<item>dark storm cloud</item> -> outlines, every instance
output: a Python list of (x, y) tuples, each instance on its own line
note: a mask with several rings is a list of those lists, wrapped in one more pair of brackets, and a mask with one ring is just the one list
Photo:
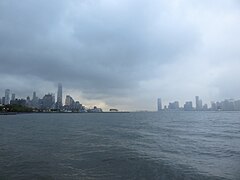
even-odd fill
[[(33, 89), (39, 88), (43, 84), (51, 89), (51, 82), (54, 86), (58, 82), (62, 82), (67, 89), (78, 90), (87, 98), (97, 98), (114, 104), (112, 97), (127, 98), (134, 95), (136, 99), (150, 93), (154, 96), (158, 95), (157, 91), (167, 89), (159, 86), (165, 84), (170, 89), (174, 88), (178, 89), (185, 86), (196, 87), (193, 82), (204, 84), (199, 76), (187, 82), (178, 78), (187, 76), (187, 72), (192, 73), (198, 72), (196, 65), (203, 67), (219, 57), (223, 57), (223, 53), (212, 59), (208, 58), (212, 55), (204, 49), (209, 45), (211, 49), (218, 51), (215, 47), (217, 43), (214, 38), (209, 38), (211, 21), (215, 16), (209, 8), (204, 11), (203, 7), (212, 7), (208, 1), (187, 3), (187, 1), (159, 1), (155, 0), (149, 1), (129, 1), (125, 0), (119, 1), (100, 0), (96, 1), (54, 0), (42, 0), (38, 1), (30, 0), (19, 1), (15, 0), (1, 0), (0, 5), (0, 77), (8, 77), (9, 81), (0, 80), (2, 92), (7, 86), (17, 90), (19, 86), (24, 89), (24, 85), (13, 80), (17, 77), (28, 87), (27, 83), (32, 84)], [(227, 2), (221, 1), (218, 6), (212, 9), (217, 11), (224, 9), (222, 17), (229, 13), (236, 1)], [(234, 23), (237, 14), (232, 13)], [(16, 83), (16, 88), (8, 82)], [(225, 53), (224, 61), (229, 55)], [(216, 83), (212, 86), (221, 86)], [(178, 71), (182, 72), (177, 77)], [(139, 97), (133, 94), (139, 93)], [(164, 96), (168, 95), (166, 90)], [(227, 9), (223, 8), (227, 4)], [(212, 67), (208, 67), (210, 72)], [(237, 53), (234, 57), (238, 57)]]
[[(25, 1), (21, 2), (15, 1), (5, 1), (1, 3), (1, 37), (1, 73), (9, 72), (6, 67), (11, 66), (12, 73), (22, 75), (27, 74), (31, 74), (47, 80), (55, 81), (70, 80), (75, 84), (77, 79), (81, 82), (79, 87), (84, 88), (95, 88), (100, 90), (106, 90), (106, 88), (118, 88), (123, 87), (136, 86), (139, 80), (151, 77), (150, 67), (171, 60), (190, 45), (194, 44), (194, 38), (191, 31), (189, 31), (190, 36), (183, 36), (188, 31), (188, 27), (175, 27), (180, 30), (169, 32), (170, 29), (174, 28), (175, 21), (163, 22), (173, 27), (164, 27), (166, 24), (154, 27), (149, 26), (149, 19), (145, 18), (141, 9), (134, 9), (133, 5), (128, 6), (129, 10), (125, 10), (116, 8), (116, 12), (109, 8), (97, 7), (101, 5), (89, 4), (86, 10), (84, 2), (78, 4), (80, 13), (76, 12), (77, 17), (74, 19), (65, 15), (65, 11), (69, 10), (64, 8), (71, 8), (66, 0), (66, 3), (55, 1)], [(157, 34), (152, 35), (152, 28), (156, 28)], [(69, 39), (58, 40), (62, 35)], [(68, 23), (67, 18), (71, 18), (72, 22)], [(70, 33), (65, 30), (68, 28), (72, 29)], [(122, 13), (128, 13), (123, 16)]]

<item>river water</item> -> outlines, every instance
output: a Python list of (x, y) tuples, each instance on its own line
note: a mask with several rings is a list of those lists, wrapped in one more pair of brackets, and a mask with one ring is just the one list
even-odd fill
[(144, 113), (140, 113), (116, 113), (50, 114), (24, 114), (4, 116), (0, 116), (0, 179), (120, 179), (168, 179), (172, 180), (179, 179), (219, 179), (240, 180), (240, 112), (174, 112)]

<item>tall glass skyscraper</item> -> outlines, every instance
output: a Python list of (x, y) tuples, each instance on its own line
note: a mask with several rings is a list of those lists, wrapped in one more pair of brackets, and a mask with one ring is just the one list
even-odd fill
[(58, 85), (57, 99), (56, 106), (57, 109), (61, 109), (63, 104), (62, 103), (62, 85), (60, 82)]
[(162, 103), (161, 98), (158, 98), (157, 101), (157, 105), (158, 111), (161, 111), (162, 109)]
[(202, 110), (203, 106), (202, 105), (202, 100), (198, 98), (200, 97), (198, 96), (195, 97), (196, 103), (196, 109), (197, 111)]
[(7, 89), (5, 91), (5, 102), (4, 103), (5, 105), (10, 104), (10, 91), (11, 90)]

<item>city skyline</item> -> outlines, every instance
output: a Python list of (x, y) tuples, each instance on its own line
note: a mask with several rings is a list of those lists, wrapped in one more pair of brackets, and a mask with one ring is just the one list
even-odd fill
[(47, 92), (56, 92), (57, 82), (64, 84), (63, 97), (68, 92), (76, 99), (80, 99), (89, 106), (97, 105), (107, 109), (114, 107), (124, 110), (156, 110), (156, 100), (160, 95), (163, 104), (177, 99), (182, 107), (186, 100), (193, 101), (196, 94), (207, 102), (231, 98), (240, 99), (240, 85), (237, 81), (240, 74), (239, 68), (240, 64), (240, 2), (236, 0), (195, 1), (181, 0), (177, 1), (157, 0), (130, 0), (112, 1), (108, 0), (88, 1), (67, 0), (33, 1), (1, 0), (0, 5), (0, 19), (1, 23), (0, 30), (0, 92), (4, 92), (7, 87), (14, 92), (16, 96), (25, 97), (35, 91), (42, 96)]
[[(83, 112), (85, 108), (78, 100), (75, 101), (69, 93), (63, 99), (63, 90), (62, 83), (58, 83), (57, 90), (57, 96), (55, 96), (55, 93), (47, 93), (41, 98), (37, 97), (36, 91), (33, 91), (32, 98), (30, 96), (24, 97), (20, 97), (16, 95), (14, 91), (13, 92), (9, 89), (5, 89), (4, 94), (0, 99), (0, 105), (17, 104), (30, 107), (35, 108), (46, 110), (54, 109), (59, 111), (64, 110), (76, 110), (76, 106), (80, 111), (83, 106)], [(175, 110), (196, 111), (208, 111), (210, 110), (215, 111), (219, 110), (228, 111), (240, 111), (240, 100), (230, 98), (222, 100), (214, 101), (207, 102), (202, 100), (199, 96), (195, 96), (195, 102), (190, 100), (182, 102), (181, 103), (177, 100), (171, 101), (167, 103), (162, 101), (162, 98), (157, 98), (156, 111), (169, 110)], [(92, 107), (97, 110), (97, 106), (95, 105), (89, 107)], [(135, 111), (142, 111), (147, 109), (138, 109)], [(107, 112), (109, 109), (103, 109)], [(110, 109), (115, 109), (117, 107), (113, 108), (111, 107)], [(11, 100), (10, 98), (11, 95)], [(102, 107), (101, 110), (102, 111)]]
[[(45, 93), (45, 95), (41, 97), (38, 97), (36, 91), (33, 91), (32, 95), (32, 99), (29, 95), (25, 98), (26, 97), (19, 97), (14, 93), (9, 89), (5, 89), (5, 94), (4, 96), (0, 98), (0, 106), (11, 105), (19, 105), (24, 107), (31, 108), (36, 111), (41, 111), (47, 112), (51, 111), (60, 112), (102, 112), (102, 109), (98, 107), (95, 105), (92, 107), (87, 107), (82, 104), (77, 100), (76, 100), (70, 96), (72, 95), (67, 94), (64, 101), (65, 101), (63, 104), (63, 96), (62, 92), (63, 90), (62, 83), (58, 83), (57, 92), (57, 96), (56, 98), (55, 93)], [(11, 96), (11, 101), (10, 98), (10, 94)]]
[(180, 105), (179, 101), (176, 100), (167, 104), (162, 104), (162, 102), (161, 98), (158, 98), (157, 101), (157, 111), (160, 112), (164, 110), (175, 110), (194, 111), (240, 111), (240, 99), (226, 99), (218, 101), (204, 102), (198, 97), (200, 96), (195, 96), (195, 102), (191, 101), (184, 101), (186, 102), (182, 105)]

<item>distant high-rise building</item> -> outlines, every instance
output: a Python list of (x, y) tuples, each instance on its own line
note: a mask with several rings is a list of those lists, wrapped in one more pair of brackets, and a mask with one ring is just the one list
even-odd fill
[(32, 99), (31, 103), (31, 107), (35, 108), (39, 108), (39, 103), (38, 102), (39, 100), (37, 96), (36, 97), (36, 93), (34, 90)]
[(34, 90), (32, 100), (33, 100), (37, 99), (36, 92)]
[(180, 102), (176, 101), (172, 103), (169, 103), (168, 108), (168, 109), (173, 110), (179, 110), (179, 103)]
[(46, 110), (50, 110), (50, 109), (54, 108), (55, 101), (55, 97), (54, 94), (47, 94), (43, 97), (42, 102), (42, 109)]
[(189, 101), (185, 103), (184, 106), (184, 110), (187, 111), (192, 111), (193, 109), (192, 101)]
[(217, 110), (217, 106), (215, 102), (212, 101), (211, 104), (211, 109), (212, 111), (216, 111)]
[(7, 89), (5, 91), (5, 102), (4, 103), (5, 105), (10, 104), (10, 91), (11, 90)]
[(69, 95), (67, 95), (65, 101), (65, 105), (68, 106), (73, 106), (74, 105), (74, 101), (72, 97)]
[(73, 110), (78, 112), (83, 111), (83, 108), (82, 103), (81, 105), (79, 101), (77, 101), (74, 103), (74, 107)]
[(14, 101), (15, 99), (15, 95), (16, 94), (12, 93), (11, 100)]
[(5, 105), (5, 97), (2, 97), (2, 104)]
[(65, 107), (63, 107), (67, 110), (73, 110), (75, 107), (75, 102), (73, 98), (69, 95), (67, 95), (65, 101)]
[(208, 105), (206, 104), (204, 104), (202, 108), (202, 110), (207, 111), (208, 109)]
[(58, 85), (57, 99), (56, 106), (57, 109), (61, 109), (63, 104), (62, 103), (62, 85), (60, 82)]
[(161, 98), (158, 98), (157, 101), (157, 105), (158, 111), (161, 111), (162, 109), (162, 103)]
[(195, 97), (196, 101), (196, 109), (197, 111), (202, 110), (203, 106), (202, 104), (202, 100), (199, 99), (199, 96), (197, 96)]
[(199, 107), (198, 108), (199, 104), (199, 96), (197, 96), (195, 97), (196, 107), (195, 105), (196, 109), (197, 111)]
[(234, 100), (233, 99), (229, 99), (222, 102), (222, 110), (227, 111), (233, 111), (235, 109), (234, 106)]

